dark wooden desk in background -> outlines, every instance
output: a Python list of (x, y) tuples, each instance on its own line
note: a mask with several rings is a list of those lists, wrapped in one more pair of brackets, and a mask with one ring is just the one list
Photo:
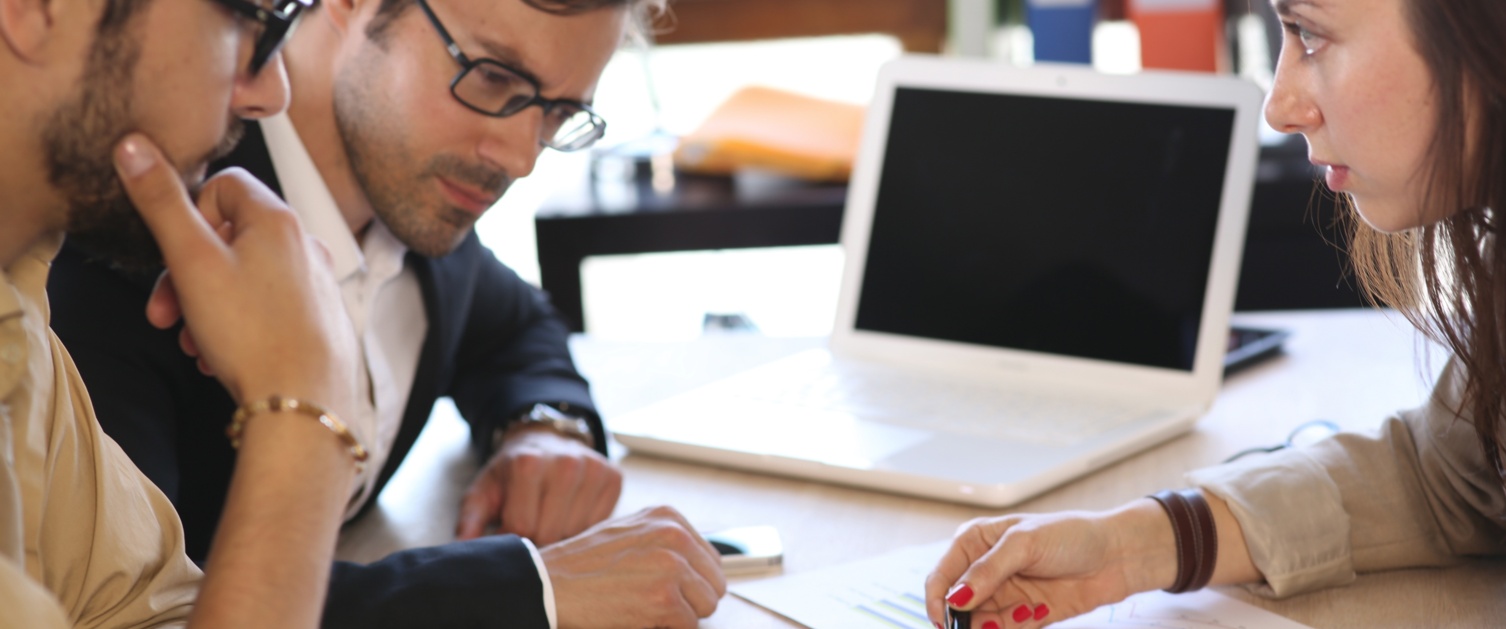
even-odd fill
[(550, 200), (536, 215), (535, 226), (542, 285), (573, 331), (582, 331), (584, 322), (580, 268), (586, 256), (823, 244), (838, 243), (846, 193), (846, 185), (815, 185), (766, 179), (737, 181), (729, 177), (703, 177), (679, 175), (673, 192), (656, 194), (645, 177), (616, 187), (614, 199), (578, 191)]
[(676, 0), (671, 3), (669, 16), (656, 23), (655, 42), (663, 44), (692, 43), (848, 34), (883, 33), (894, 35), (908, 52), (940, 52), (946, 39), (948, 26), (948, 0)]

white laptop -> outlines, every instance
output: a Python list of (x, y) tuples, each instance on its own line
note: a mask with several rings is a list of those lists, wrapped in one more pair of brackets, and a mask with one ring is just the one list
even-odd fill
[(1257, 154), (1257, 127), (1262, 95), (1254, 85), (1231, 77), (1174, 73), (1105, 76), (1084, 68), (1048, 65), (1027, 68), (977, 61), (908, 56), (884, 66), (868, 115), (845, 210), (842, 238), (846, 261), (836, 324), (828, 348), (800, 353), (620, 417), (609, 424), (618, 440), (634, 451), (983, 506), (1007, 506), (1188, 430), (1213, 402), (1219, 388)]

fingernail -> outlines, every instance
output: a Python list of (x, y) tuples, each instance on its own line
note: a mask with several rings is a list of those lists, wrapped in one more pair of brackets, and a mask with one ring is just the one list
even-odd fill
[(944, 629), (942, 625), (940, 623), (934, 622), (933, 621), (933, 625), (937, 628), (935, 629)]
[(115, 152), (116, 165), (127, 178), (133, 178), (138, 177), (150, 169), (153, 164), (153, 157), (142, 142), (141, 138), (132, 136), (122, 141)]
[(970, 602), (974, 595), (973, 591), (970, 586), (964, 583), (956, 586), (948, 593), (946, 599), (952, 607), (960, 608)]
[(1020, 623), (1031, 618), (1032, 613), (1030, 607), (1027, 605), (1019, 605), (1013, 612), (1012, 617), (1015, 622)]
[(985, 623), (982, 629), (999, 629), (999, 626), (997, 622), (991, 620), (986, 622)]
[(1046, 604), (1040, 604), (1034, 608), (1033, 618), (1036, 620), (1040, 620), (1049, 615), (1049, 609)]

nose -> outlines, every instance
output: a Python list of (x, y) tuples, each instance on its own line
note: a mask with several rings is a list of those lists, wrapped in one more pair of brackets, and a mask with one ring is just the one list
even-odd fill
[(289, 101), (289, 88), (287, 74), (280, 51), (270, 57), (260, 70), (254, 75), (244, 71), (237, 77), (233, 90), (231, 103), (232, 113), (240, 119), (259, 119), (273, 116), (285, 110)]
[(531, 173), (543, 148), (541, 132), (543, 124), (543, 111), (541, 107), (529, 107), (509, 117), (486, 119), (484, 134), (478, 146), (478, 156), (489, 164), (502, 170), (510, 177), (515, 179), (524, 177)]
[(1283, 133), (1306, 133), (1322, 125), (1322, 114), (1311, 96), (1308, 84), (1310, 74), (1297, 58), (1287, 50), (1283, 50), (1278, 61), (1276, 74), (1265, 104), (1264, 111), (1267, 122), (1272, 128)]

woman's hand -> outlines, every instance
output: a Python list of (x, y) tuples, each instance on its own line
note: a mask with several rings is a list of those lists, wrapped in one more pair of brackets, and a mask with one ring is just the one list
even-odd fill
[(926, 583), (927, 613), (941, 627), (947, 606), (971, 612), (973, 628), (1036, 627), (1085, 613), (1105, 604), (1118, 602), (1135, 593), (1172, 586), (1177, 573), (1176, 544), (1169, 518), (1157, 502), (1144, 498), (1111, 513), (1069, 512), (1039, 515), (1024, 514), (974, 520), (964, 525)]

